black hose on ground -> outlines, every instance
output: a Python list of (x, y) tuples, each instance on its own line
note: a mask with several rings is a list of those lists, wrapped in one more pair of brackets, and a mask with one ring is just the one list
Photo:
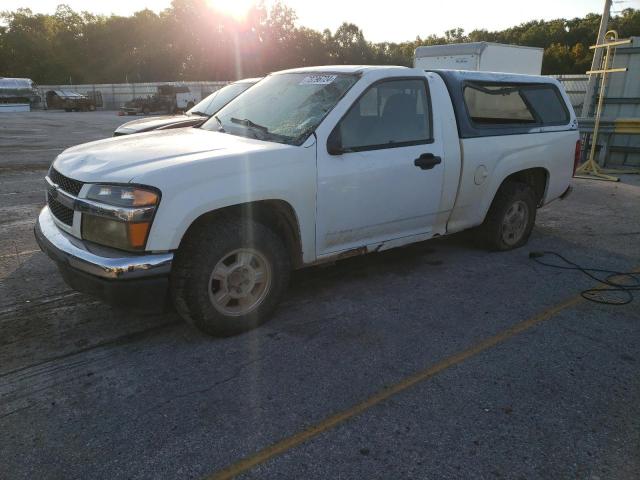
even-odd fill
[[(633, 291), (640, 291), (640, 273), (636, 272), (621, 272), (605, 269), (584, 267), (575, 263), (558, 253), (551, 251), (544, 251), (540, 252), (530, 252), (528, 257), (543, 266), (566, 270), (576, 270), (596, 281), (602, 285), (598, 287), (581, 291), (581, 296), (587, 300), (601, 304), (612, 305), (625, 305), (631, 303), (634, 299)], [(561, 260), (565, 264), (551, 263), (547, 263), (540, 259), (546, 256), (552, 256)], [(603, 279), (597, 274), (607, 274)]]

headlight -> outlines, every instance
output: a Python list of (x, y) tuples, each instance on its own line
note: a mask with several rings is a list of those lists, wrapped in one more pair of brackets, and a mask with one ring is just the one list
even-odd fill
[(103, 245), (125, 250), (135, 251), (144, 250), (151, 225), (151, 222), (160, 198), (159, 191), (146, 187), (119, 185), (103, 185), (97, 184), (91, 186), (86, 196), (87, 203), (82, 209), (82, 238)]
[(115, 185), (104, 185), (96, 184), (91, 186), (87, 194), (86, 198), (111, 205), (126, 207), (134, 207), (153, 206), (158, 204), (159, 196), (155, 190), (138, 187)]

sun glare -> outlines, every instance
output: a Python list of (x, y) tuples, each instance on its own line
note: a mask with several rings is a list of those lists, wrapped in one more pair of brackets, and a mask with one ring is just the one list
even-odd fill
[(238, 20), (244, 19), (247, 15), (252, 5), (256, 4), (255, 0), (207, 0), (207, 4), (213, 9), (230, 16)]

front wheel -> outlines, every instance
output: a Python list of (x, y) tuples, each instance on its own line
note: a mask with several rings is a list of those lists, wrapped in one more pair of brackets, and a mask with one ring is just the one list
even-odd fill
[(505, 251), (520, 247), (527, 243), (535, 223), (537, 205), (536, 196), (532, 188), (523, 182), (507, 181), (498, 190), (483, 224), (480, 229), (489, 248), (493, 250)]
[(231, 335), (252, 329), (266, 321), (279, 302), (287, 287), (290, 271), (289, 255), (282, 241), (271, 229), (257, 222), (231, 217), (224, 217), (200, 224), (187, 234), (176, 254), (171, 280), (171, 291), (177, 311), (186, 320), (207, 334), (219, 336)]

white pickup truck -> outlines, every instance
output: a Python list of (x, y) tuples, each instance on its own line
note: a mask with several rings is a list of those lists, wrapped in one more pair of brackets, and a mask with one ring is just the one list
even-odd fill
[(222, 109), (201, 127), (170, 130), (101, 140), (70, 148), (55, 158), (47, 177), (47, 206), (40, 212), (35, 231), (40, 247), (57, 262), (66, 281), (75, 289), (96, 294), (120, 305), (138, 304), (162, 305), (164, 297), (170, 299), (181, 316), (209, 334), (226, 335), (250, 329), (267, 319), (285, 292), (291, 269), (400, 246), (475, 227), (491, 249), (506, 250), (524, 245), (532, 231), (537, 208), (567, 193), (580, 146), (575, 115), (565, 92), (555, 79), (537, 76), (457, 71), (426, 71), (401, 67), (334, 66), (290, 70), (271, 74)]

